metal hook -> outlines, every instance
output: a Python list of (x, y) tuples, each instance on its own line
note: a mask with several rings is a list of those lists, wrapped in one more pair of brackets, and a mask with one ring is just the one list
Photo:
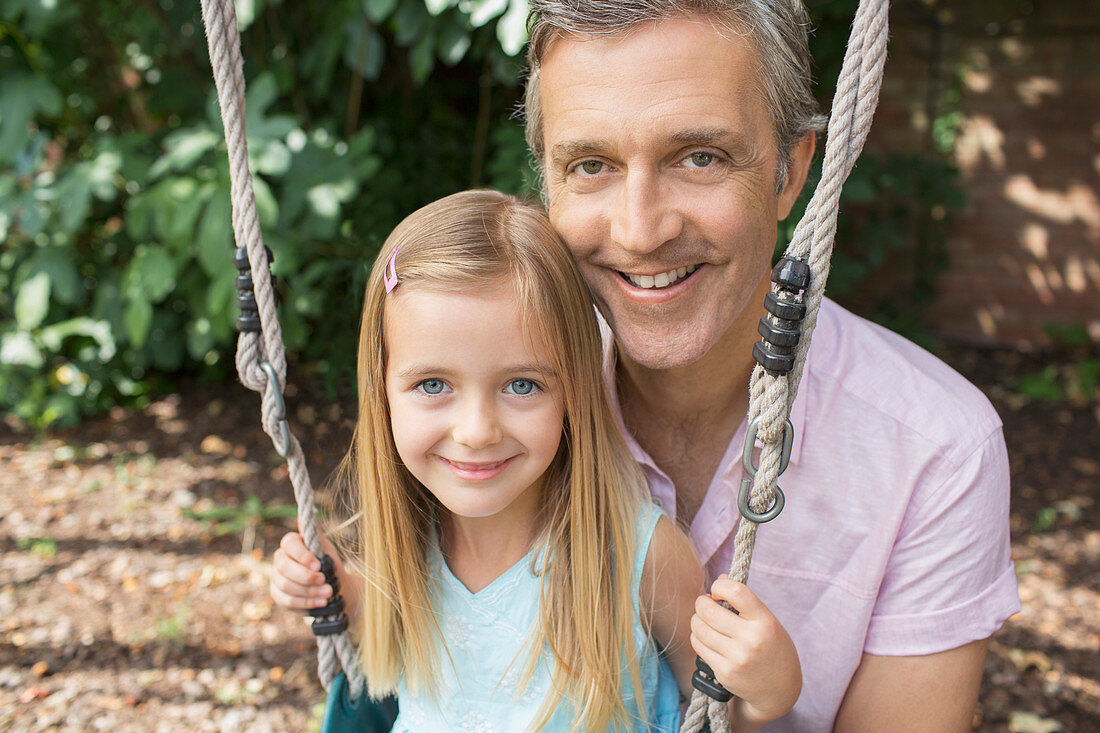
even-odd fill
[(785, 495), (777, 483), (775, 487), (775, 497), (772, 505), (766, 512), (758, 513), (751, 509), (749, 502), (753, 479), (749, 477), (743, 477), (738, 494), (738, 508), (743, 518), (758, 524), (769, 522), (779, 515), (785, 505)]
[(285, 412), (285, 403), (280, 388), (277, 373), (273, 365), (265, 360), (259, 365), (267, 376), (269, 386), (273, 389), (276, 400), (276, 416), (279, 432), (277, 439), (275, 435), (270, 436), (276, 451), (281, 457), (286, 458), (289, 452), (291, 443), (291, 436)]

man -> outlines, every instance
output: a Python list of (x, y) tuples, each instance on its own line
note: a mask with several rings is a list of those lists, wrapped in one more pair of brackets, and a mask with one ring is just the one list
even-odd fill
[[(777, 223), (787, 216), (805, 181), (820, 124), (810, 92), (805, 12), (799, 0), (605, 0), (598, 2), (535, 0), (532, 4), (527, 140), (542, 169), (550, 218), (573, 251), (615, 341), (608, 349), (608, 380), (633, 450), (646, 470), (654, 497), (688, 530), (712, 579), (729, 570), (738, 514), (736, 502), (756, 326), (763, 308)], [(823, 305), (792, 417), (796, 436), (789, 468), (780, 481), (788, 500), (783, 514), (759, 533), (748, 586), (793, 638), (802, 664), (803, 692), (794, 710), (767, 730), (922, 731), (969, 730), (989, 637), (1019, 606), (1008, 541), (1008, 470), (999, 420), (983, 396), (933, 356), (827, 302)]]

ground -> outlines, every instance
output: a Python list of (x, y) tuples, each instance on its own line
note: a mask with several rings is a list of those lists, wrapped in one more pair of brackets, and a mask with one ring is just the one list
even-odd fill
[[(285, 467), (258, 426), (259, 399), (242, 387), (186, 385), (139, 411), (117, 410), (78, 429), (43, 437), (26, 433), (10, 419), (0, 425), (0, 731), (315, 731), (323, 693), (317, 681), (313, 639), (302, 618), (272, 608), (267, 592), (268, 560), (280, 537), (294, 522), (284, 516), (292, 497)], [(992, 640), (974, 729), (1026, 733), (1100, 730), (1100, 523), (1095, 505), (1100, 494), (1100, 401), (1064, 395), (1049, 401), (1026, 396), (1020, 376), (1040, 374), (1054, 384), (1080, 355), (1057, 353), (1034, 356), (953, 348), (942, 355), (985, 390), (1004, 420), (1013, 479), (1012, 540), (1023, 608)], [(352, 412), (347, 404), (312, 395), (289, 395), (292, 430), (303, 438), (315, 482), (327, 475), (348, 441)]]

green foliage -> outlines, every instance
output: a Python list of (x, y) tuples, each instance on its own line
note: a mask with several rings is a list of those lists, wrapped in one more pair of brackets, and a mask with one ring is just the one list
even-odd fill
[[(934, 294), (934, 278), (947, 264), (946, 239), (951, 216), (962, 207), (964, 199), (957, 185), (957, 172), (944, 160), (916, 155), (867, 153), (863, 153), (843, 187), (827, 293), (890, 327), (918, 340), (921, 332), (920, 314)], [(821, 157), (814, 162), (807, 184), (790, 217), (780, 224), (776, 254), (780, 255), (790, 241), (821, 172)]]
[[(953, 216), (965, 204), (957, 170), (947, 160), (960, 119), (957, 109), (958, 90), (948, 88), (933, 115), (930, 133), (930, 154), (883, 154), (864, 151), (844, 185), (827, 290), (828, 295), (919, 342), (924, 340), (923, 310), (935, 294), (934, 279), (947, 265), (946, 236)], [(836, 85), (858, 0), (820, 0), (808, 3), (812, 18), (811, 50), (815, 59), (817, 96), (826, 110)], [(787, 246), (820, 176), (824, 140), (819, 138), (818, 153), (805, 188), (792, 213), (779, 227), (776, 258)]]
[[(217, 380), (230, 370), (236, 317), (228, 165), (197, 2), (146, 0), (135, 6), (102, 1), (46, 3), (0, 0), (0, 311), (0, 406), (39, 428), (67, 423), (116, 403), (139, 402), (157, 388), (158, 376), (189, 371)], [(378, 245), (401, 216), (432, 199), (475, 184), (518, 190), (524, 186), (522, 135), (511, 115), (517, 96), (526, 3), (520, 0), (336, 0), (319, 13), (308, 6), (271, 0), (237, 0), (247, 79), (247, 133), (259, 214), (282, 294), (281, 316), (288, 349), (317, 364), (351, 368), (357, 320), (356, 300)]]
[[(40, 429), (70, 423), (115, 404), (140, 404), (174, 375), (186, 372), (213, 380), (231, 373), (236, 317), (228, 167), (198, 3), (167, 0), (56, 2), (0, 0), (0, 324), (0, 407)], [(516, 118), (526, 0), (332, 0), (320, 11), (306, 3), (236, 0), (246, 73), (249, 158), (264, 239), (274, 252), (283, 330), (288, 349), (332, 387), (353, 371), (359, 297), (374, 256), (387, 233), (406, 213), (437, 197), (478, 184), (529, 194), (537, 183)], [(937, 159), (864, 157), (846, 188), (831, 293), (856, 292), (894, 258), (917, 251), (910, 289), (883, 299), (888, 304), (918, 304), (942, 255), (941, 231), (958, 200), (952, 171)], [(856, 3), (852, 0), (813, 3), (821, 89), (832, 89)]]
[(1063, 363), (1056, 365), (1051, 364), (1039, 371), (1022, 374), (1011, 386), (1016, 393), (1031, 399), (1056, 403), (1067, 402), (1081, 404), (1100, 401), (1100, 359), (1096, 355), (1086, 328), (1082, 323), (1070, 324), (1048, 324), (1045, 329), (1054, 349), (1064, 355)]
[(189, 508), (182, 509), (182, 514), (187, 518), (202, 522), (216, 536), (239, 533), (249, 526), (256, 526), (268, 521), (284, 518), (293, 518), (297, 516), (297, 507), (293, 504), (279, 504), (265, 505), (256, 495), (249, 495), (240, 506), (219, 506), (200, 511)]
[(48, 559), (52, 558), (57, 554), (58, 546), (56, 541), (50, 538), (28, 537), (17, 539), (16, 545), (19, 550), (28, 550), (34, 554), (44, 559)]

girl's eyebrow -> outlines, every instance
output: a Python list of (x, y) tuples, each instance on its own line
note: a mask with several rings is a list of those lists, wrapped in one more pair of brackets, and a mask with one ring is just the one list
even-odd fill
[[(424, 378), (436, 376), (453, 376), (455, 370), (451, 368), (434, 366), (430, 364), (412, 364), (395, 373), (396, 377), (403, 379), (416, 378)], [(533, 362), (508, 365), (500, 368), (500, 373), (513, 374), (535, 373), (548, 378), (556, 378), (556, 372), (548, 365)]]
[(556, 377), (555, 371), (548, 365), (537, 363), (523, 363), (508, 366), (501, 370), (508, 373), (536, 373), (548, 378), (552, 378)]
[(430, 364), (412, 364), (395, 373), (395, 377), (406, 378), (436, 376), (445, 376), (451, 373), (449, 369), (441, 367), (437, 367)]

